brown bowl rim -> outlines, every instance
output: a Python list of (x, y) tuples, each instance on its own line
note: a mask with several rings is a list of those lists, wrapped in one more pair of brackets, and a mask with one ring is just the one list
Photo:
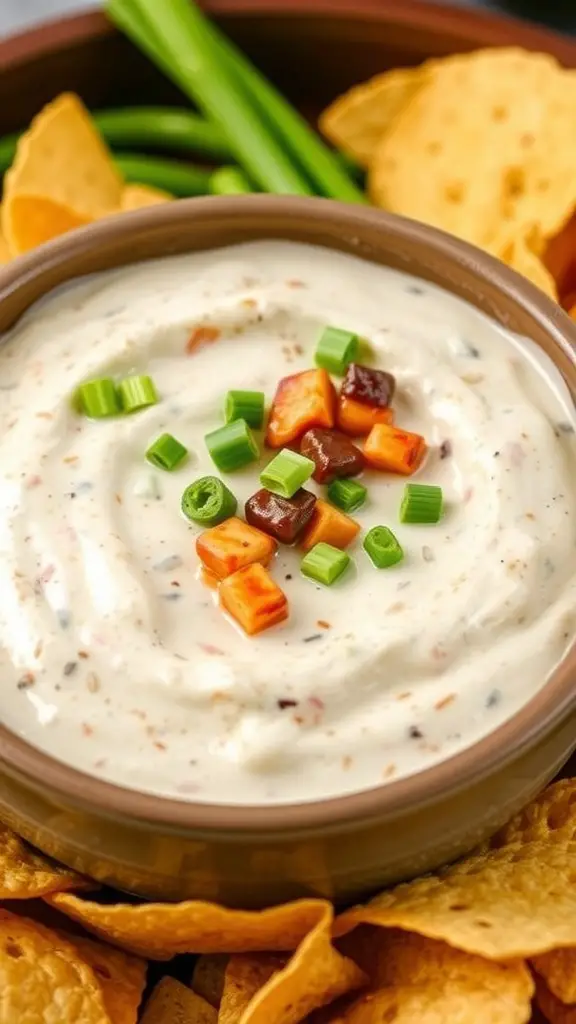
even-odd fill
[[(0, 762), (10, 771), (25, 776), (32, 786), (50, 789), (71, 802), (97, 809), (106, 816), (115, 815), (187, 830), (211, 829), (266, 832), (341, 825), (344, 821), (407, 813), (499, 770), (526, 749), (536, 746), (564, 720), (575, 704), (576, 640), (540, 691), (511, 718), (481, 740), (430, 769), (356, 793), (304, 803), (266, 805), (199, 803), (140, 792), (93, 777), (56, 760), (29, 744), (0, 724)], [(122, 237), (136, 238), (172, 224), (214, 222), (245, 225), (247, 216), (257, 224), (279, 215), (319, 225), (337, 221), (340, 234), (353, 239), (362, 228), (378, 225), (394, 245), (394, 240), (410, 239), (431, 256), (477, 276), (479, 286), (484, 282), (495, 286), (543, 327), (567, 360), (576, 365), (576, 325), (545, 294), (497, 260), (455, 238), (420, 223), (362, 206), (349, 206), (328, 200), (270, 196), (194, 198), (130, 213), (83, 228), (43, 246), (0, 270), (0, 301), (19, 284), (64, 264), (70, 269), (76, 255)], [(62, 281), (75, 277), (67, 273)]]
[[(432, 36), (442, 34), (454, 49), (509, 45), (552, 53), (562, 64), (576, 67), (576, 41), (551, 29), (498, 12), (418, 0), (333, 0), (200, 0), (207, 13), (215, 17), (242, 20), (260, 17), (286, 19), (301, 17), (388, 23), (411, 32), (428, 33)], [(0, 71), (60, 48), (115, 34), (117, 30), (101, 11), (95, 8), (84, 13), (44, 21), (37, 26), (11, 35), (0, 41)]]

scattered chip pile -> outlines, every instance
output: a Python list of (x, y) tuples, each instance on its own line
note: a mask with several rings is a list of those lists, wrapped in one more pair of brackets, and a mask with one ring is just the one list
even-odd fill
[(5, 176), (2, 206), (0, 212), (0, 264), (64, 233), (110, 215), (164, 202), (174, 198), (165, 192), (143, 185), (125, 184), (106, 145), (81, 100), (75, 94), (65, 93), (43, 108), (19, 141), (14, 162)]
[[(576, 71), (563, 69), (552, 56), (506, 47), (430, 60), (420, 67), (387, 71), (341, 96), (322, 115), (320, 125), (325, 135), (368, 170), (368, 186), (372, 202), (388, 210), (431, 224), (476, 245), (509, 264), (551, 296), (558, 299), (560, 280), (547, 258), (548, 246), (567, 229), (576, 208)], [(576, 304), (576, 252), (573, 229), (563, 264), (560, 297), (567, 309)]]
[(8, 829), (0, 826), (0, 1024), (294, 1024), (527, 1024), (545, 1019), (551, 1024), (576, 1024), (576, 778), (555, 783), (488, 842), (464, 860), (427, 877), (397, 887), (335, 917), (330, 902), (308, 898), (263, 911), (232, 910), (199, 901), (166, 904), (113, 902), (81, 877), (36, 852)]

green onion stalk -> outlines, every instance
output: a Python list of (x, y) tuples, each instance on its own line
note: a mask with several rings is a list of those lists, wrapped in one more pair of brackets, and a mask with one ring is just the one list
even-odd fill
[(115, 161), (121, 174), (127, 182), (139, 183), (162, 189), (180, 197), (204, 195), (209, 192), (209, 185), (212, 172), (206, 168), (199, 167), (180, 161), (158, 158), (140, 154), (126, 153), (116, 153)]
[[(301, 167), (322, 196), (357, 203), (366, 203), (366, 197), (349, 176), (340, 156), (329, 149), (301, 116), (229, 40), (201, 14), (196, 5), (185, 0), (165, 0), (161, 12), (153, 0), (108, 0), (107, 13), (121, 29), (220, 126), (241, 165), (256, 182), (267, 191), (287, 191), (311, 195), (311, 189), (294, 168), (300, 187), (276, 188), (279, 168), (270, 168), (280, 149), (282, 170), (290, 165), (284, 151), (289, 150), (297, 166)], [(239, 123), (229, 119), (237, 108), (242, 110), (245, 120), (257, 119), (260, 127), (255, 148), (253, 134), (241, 140), (241, 148), (232, 138), (232, 132), (238, 134)], [(210, 77), (199, 83), (202, 60)], [(209, 96), (211, 84), (218, 83), (219, 89)], [(272, 133), (277, 133), (282, 143), (280, 148)], [(248, 97), (254, 105), (253, 109), (246, 101)]]
[(259, 112), (251, 103), (244, 90), (238, 89), (236, 81), (226, 64), (220, 60), (208, 29), (208, 24), (197, 7), (186, 0), (166, 0), (160, 5), (154, 0), (109, 0), (107, 8), (110, 17), (157, 63), (177, 82), (189, 98), (222, 130), (236, 159), (253, 180), (266, 191), (311, 196), (312, 190), (305, 178), (292, 164), (283, 146), (271, 132)]

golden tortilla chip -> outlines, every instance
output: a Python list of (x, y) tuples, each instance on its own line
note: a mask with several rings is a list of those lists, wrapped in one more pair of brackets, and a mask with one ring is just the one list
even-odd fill
[(573, 216), (564, 226), (561, 231), (549, 239), (542, 253), (542, 260), (547, 269), (554, 279), (563, 304), (570, 294), (576, 291), (576, 216)]
[(576, 1004), (568, 1005), (564, 1003), (553, 994), (548, 988), (542, 978), (536, 977), (536, 1003), (549, 1024), (576, 1024)]
[(135, 905), (118, 904), (108, 905), (81, 899), (62, 893), (46, 897), (47, 902), (101, 938), (136, 954), (152, 959), (167, 960), (180, 953), (196, 953), (270, 951), (295, 949), (304, 937), (333, 909), (323, 900), (305, 899), (260, 911), (233, 910), (201, 901), (184, 901), (180, 903), (150, 903)]
[(29, 899), (52, 893), (86, 886), (86, 881), (79, 875), (33, 850), (27, 843), (8, 828), (0, 824), (0, 899)]
[(113, 1024), (106, 1010), (102, 989), (91, 968), (85, 963), (71, 943), (38, 923), (14, 915), (4, 910), (0, 910), (0, 1011), (2, 1024), (34, 1024), (38, 1022), (81, 1022), (85, 1024)]
[(218, 1012), (197, 994), (173, 978), (165, 977), (155, 987), (147, 1003), (141, 1019), (141, 1024), (217, 1024), (218, 1018)]
[(354, 87), (331, 104), (320, 116), (319, 126), (324, 135), (337, 147), (349, 154), (362, 166), (368, 167), (383, 135), (399, 112), (405, 107), (427, 80), (436, 62), (431, 61), (420, 67), (395, 69), (376, 76), (366, 82)]
[(558, 949), (541, 955), (532, 959), (532, 966), (540, 976), (544, 978), (547, 986), (553, 994), (564, 1003), (576, 1003), (576, 948), (570, 949)]
[(120, 205), (123, 182), (108, 150), (83, 104), (77, 96), (67, 93), (60, 96), (42, 110), (19, 140), (15, 160), (4, 180), (4, 197), (2, 207), (2, 230), (12, 255), (18, 255), (64, 232), (114, 212)]
[(195, 965), (192, 977), (191, 986), (194, 991), (205, 999), (208, 1003), (216, 1008), (220, 1006), (224, 985), (224, 980), (226, 968), (229, 958), (226, 954), (206, 954), (199, 957)]
[(123, 189), (121, 197), (120, 207), (122, 211), (126, 212), (164, 203), (173, 200), (174, 196), (163, 190), (151, 186), (136, 184), (128, 184)]
[(558, 290), (554, 279), (538, 255), (532, 252), (524, 238), (517, 238), (503, 250), (502, 255), (503, 261), (535, 285), (552, 299), (558, 302)]
[(240, 1024), (244, 1013), (250, 1005), (253, 999), (267, 983), (286, 966), (286, 958), (278, 955), (262, 953), (234, 954), (229, 960), (226, 970), (218, 1020), (218, 1024)]
[[(11, 255), (7, 242), (1, 230), (0, 231), (0, 266), (10, 261)], [(0, 225), (2, 222), (2, 208), (0, 204)]]
[[(503, 959), (533, 957), (553, 949), (576, 944), (576, 779), (560, 781), (548, 789), (488, 842), (468, 858), (433, 875), (403, 884), (376, 897), (366, 905), (346, 910), (335, 923), (335, 933), (342, 936), (361, 923), (398, 928), (442, 940), (459, 949), (491, 959)], [(78, 899), (65, 894), (50, 899)]]
[(523, 1024), (531, 1019), (531, 1002), (534, 986), (530, 973), (522, 961), (500, 964), (458, 951), (445, 944), (416, 935), (393, 930), (387, 931), (363, 926), (340, 943), (347, 953), (355, 958), (370, 976), (371, 990), (353, 1002), (332, 1019), (327, 1013), (327, 1021), (341, 1021), (347, 1024), (381, 1024), (388, 1021), (398, 1024)]
[(281, 959), (259, 954), (248, 956), (232, 956), (227, 967), (218, 1024), (295, 1024), (299, 1024), (313, 1011), (332, 1002), (345, 993), (361, 987), (367, 980), (365, 974), (354, 962), (337, 951), (331, 942), (330, 933), (333, 912), (327, 908), (324, 918), (301, 943), (284, 967)]
[(80, 958), (92, 969), (101, 988), (105, 1007), (112, 1024), (137, 1024), (139, 1008), (146, 981), (147, 965), (145, 961), (131, 956), (113, 947), (81, 936), (61, 934), (76, 950)]
[(433, 73), (399, 114), (383, 136), (372, 161), (369, 190), (375, 203), (389, 210), (432, 224), (498, 255), (497, 244), (505, 222), (511, 236), (525, 236), (536, 226), (544, 240), (560, 230), (576, 204), (576, 179), (573, 173), (576, 151), (576, 73), (566, 71), (549, 55), (504, 48), (478, 51), (437, 62)]

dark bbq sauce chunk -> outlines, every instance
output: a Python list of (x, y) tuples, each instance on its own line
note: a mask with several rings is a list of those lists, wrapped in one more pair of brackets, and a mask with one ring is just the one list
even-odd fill
[(301, 453), (312, 460), (316, 467), (312, 478), (319, 483), (329, 483), (337, 477), (347, 477), (356, 475), (361, 472), (364, 467), (364, 459), (361, 451), (352, 442), (349, 438), (339, 432), (323, 428), (311, 428), (304, 435), (301, 442)]
[(392, 374), (355, 363), (351, 363), (348, 368), (341, 387), (341, 394), (356, 401), (375, 407), (382, 408), (388, 407), (392, 401), (395, 389), (395, 379)]
[(315, 495), (301, 488), (296, 493), (290, 500), (263, 488), (250, 497), (245, 504), (245, 515), (248, 523), (266, 533), (282, 543), (289, 544), (293, 543), (312, 517), (316, 501)]

